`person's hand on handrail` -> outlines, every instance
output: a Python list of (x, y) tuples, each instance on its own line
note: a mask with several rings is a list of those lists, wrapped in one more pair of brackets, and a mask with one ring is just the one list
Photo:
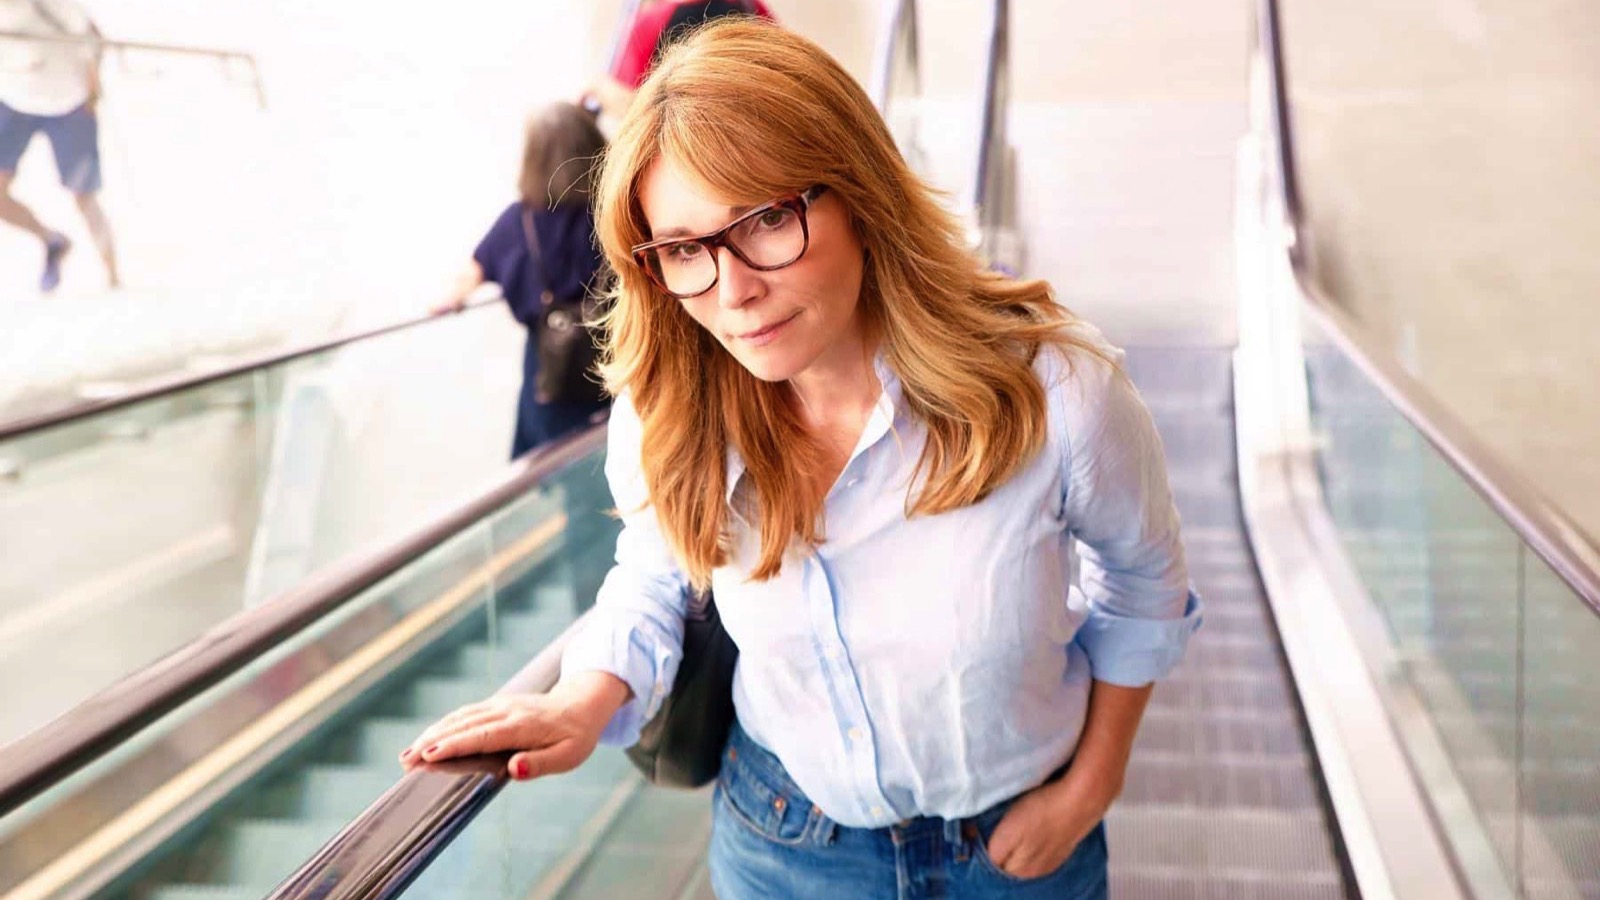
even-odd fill
[(631, 696), (631, 689), (619, 677), (591, 670), (562, 680), (548, 693), (501, 694), (461, 708), (443, 717), (400, 754), (400, 763), (408, 770), (449, 759), (493, 753), (511, 752), (506, 770), (512, 779), (523, 780), (569, 771), (581, 765), (593, 752), (607, 723)]
[(484, 283), (484, 276), (482, 268), (476, 260), (471, 260), (463, 270), (447, 297), (429, 307), (429, 313), (433, 315), (446, 315), (463, 311), (472, 293)]

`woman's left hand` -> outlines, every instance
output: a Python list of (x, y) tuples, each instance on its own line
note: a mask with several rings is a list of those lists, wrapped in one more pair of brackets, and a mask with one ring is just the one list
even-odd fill
[(1062, 779), (1041, 786), (1020, 796), (1006, 812), (988, 839), (986, 848), (991, 861), (1004, 873), (1020, 879), (1043, 877), (1060, 868), (1081, 842), (1106, 814), (1117, 793), (1070, 769)]

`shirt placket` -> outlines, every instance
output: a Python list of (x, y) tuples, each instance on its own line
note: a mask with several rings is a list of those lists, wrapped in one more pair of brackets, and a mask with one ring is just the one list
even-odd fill
[(838, 735), (845, 752), (845, 771), (849, 773), (854, 796), (864, 817), (878, 823), (895, 812), (881, 789), (872, 732), (859, 680), (847, 652), (838, 623), (837, 600), (828, 560), (820, 553), (813, 553), (806, 560), (804, 584), (813, 637), (821, 654), (821, 663), (838, 722)]

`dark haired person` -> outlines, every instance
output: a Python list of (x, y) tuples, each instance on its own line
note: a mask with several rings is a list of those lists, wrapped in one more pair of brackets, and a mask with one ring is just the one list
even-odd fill
[[(556, 363), (539, 358), (539, 332), (551, 301), (573, 299), (599, 290), (604, 264), (595, 240), (590, 191), (592, 172), (605, 143), (590, 114), (571, 104), (557, 102), (530, 119), (526, 130), (518, 186), (519, 197), (500, 214), (478, 245), (467, 268), (447, 300), (433, 308), (435, 313), (459, 312), (471, 292), (486, 281), (499, 284), (513, 316), (528, 329), (512, 454), (514, 458), (587, 423), (593, 414), (607, 405), (597, 390), (594, 398), (579, 399), (542, 397), (538, 389), (540, 369)], [(577, 381), (587, 373), (574, 372)]]

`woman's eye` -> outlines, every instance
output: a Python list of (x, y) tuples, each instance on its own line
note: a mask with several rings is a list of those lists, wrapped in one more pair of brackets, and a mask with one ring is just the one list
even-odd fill
[(790, 214), (789, 210), (782, 208), (775, 208), (762, 213), (757, 217), (759, 226), (766, 229), (773, 229), (781, 227), (787, 222)]
[(670, 245), (666, 252), (670, 259), (676, 262), (682, 262), (694, 259), (703, 252), (703, 246), (693, 242)]

